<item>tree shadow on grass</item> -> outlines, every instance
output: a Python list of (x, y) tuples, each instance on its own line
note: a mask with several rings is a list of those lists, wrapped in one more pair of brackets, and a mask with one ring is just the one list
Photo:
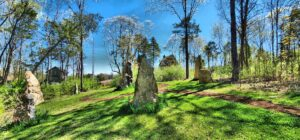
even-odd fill
[(195, 90), (199, 92), (202, 91), (210, 89), (219, 88), (223, 88), (228, 86), (229, 84), (227, 82), (217, 83), (206, 83), (208, 84), (200, 83), (196, 82), (192, 84), (189, 82), (185, 83), (178, 83), (173, 86), (175, 87), (168, 89), (171, 91), (175, 91), (177, 92), (189, 90)]
[[(247, 107), (240, 106), (239, 104), (228, 102), (222, 101), (226, 103), (221, 105), (215, 104), (221, 101), (217, 99), (212, 99), (206, 100), (200, 104), (197, 104), (197, 102), (185, 97), (189, 95), (180, 95), (178, 96), (172, 96), (171, 99), (177, 105), (172, 108), (172, 110), (181, 110), (176, 116), (182, 116), (185, 114), (189, 114), (195, 116), (193, 117), (207, 118), (208, 125), (206, 126), (211, 126), (216, 129), (221, 129), (229, 126), (231, 128), (228, 130), (223, 130), (224, 134), (228, 136), (233, 136), (238, 133), (243, 133), (242, 131), (244, 126), (258, 127), (256, 128), (258, 129), (264, 126), (270, 129), (263, 129), (265, 135), (274, 136), (280, 136), (284, 138), (286, 134), (285, 135), (286, 129), (278, 129), (278, 131), (273, 131), (279, 128), (288, 128), (293, 129), (295, 128), (300, 129), (300, 118), (296, 117), (290, 120), (284, 120), (286, 119), (283, 115), (275, 114), (269, 111), (261, 109), (251, 109)], [(182, 103), (190, 104), (193, 108), (193, 110), (189, 110), (181, 109), (180, 107)], [(203, 96), (199, 98), (204, 98)]]
[[(266, 135), (279, 135), (275, 133), (280, 133), (282, 137), (286, 136), (283, 131), (283, 128), (299, 128), (299, 118), (288, 122), (284, 120), (273, 118), (279, 118), (285, 116), (271, 113), (267, 115), (266, 110), (262, 110), (245, 107), (232, 103), (206, 97), (196, 97), (192, 95), (186, 95), (180, 94), (170, 95), (162, 94), (163, 98), (166, 98), (168, 105), (166, 108), (155, 114), (125, 114), (119, 111), (120, 107), (128, 103), (126, 98), (94, 103), (86, 106), (80, 109), (70, 111), (55, 115), (51, 115), (43, 122), (34, 126), (31, 126), (22, 130), (15, 130), (12, 127), (13, 136), (6, 139), (56, 139), (67, 135), (71, 135), (71, 139), (87, 139), (91, 138), (102, 139), (122, 138), (139, 139), (186, 139), (200, 137), (211, 137), (223, 135), (226, 137), (234, 137), (235, 135), (243, 133), (243, 128), (253, 127), (257, 127), (257, 132), (263, 126), (263, 130)], [(191, 129), (193, 125), (201, 131), (190, 134)], [(153, 126), (148, 126), (152, 120)], [(193, 119), (187, 121), (188, 116)], [(278, 127), (277, 131), (272, 130)], [(177, 128), (182, 126), (184, 129)], [(253, 116), (249, 118), (246, 116)]]
[[(47, 120), (43, 123), (34, 126), (30, 126), (21, 130), (15, 129), (19, 127), (18, 126), (14, 126), (16, 127), (11, 129), (11, 131), (15, 134), (11, 137), (10, 137), (6, 139), (11, 139), (15, 138), (20, 139), (30, 139), (35, 138), (39, 139), (46, 138), (46, 139), (59, 137), (68, 134), (72, 133), (75, 129), (82, 127), (86, 125), (92, 124), (96, 121), (103, 120), (103, 118), (106, 118), (112, 116), (116, 111), (122, 102), (122, 100), (112, 100), (114, 101), (109, 101), (92, 104), (89, 105), (81, 109), (75, 110), (73, 110), (56, 115), (50, 115)], [(103, 121), (103, 123), (107, 123), (109, 122)]]

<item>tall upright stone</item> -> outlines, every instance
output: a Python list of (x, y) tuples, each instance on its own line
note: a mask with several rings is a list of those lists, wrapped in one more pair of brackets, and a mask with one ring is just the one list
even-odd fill
[(202, 59), (201, 55), (199, 55), (196, 60), (195, 63), (194, 79), (195, 80), (199, 80), (199, 70), (203, 68), (204, 64), (204, 60)]
[(153, 73), (154, 69), (151, 65), (149, 61), (147, 60), (145, 55), (141, 55), (138, 59), (139, 64), (138, 73), (137, 79), (135, 85), (135, 90), (133, 103), (135, 107), (141, 107), (147, 103), (154, 103), (157, 101), (157, 97), (158, 89), (156, 81)]
[(34, 119), (35, 117), (35, 106), (43, 102), (44, 102), (43, 94), (41, 90), (40, 84), (36, 77), (33, 75), (31, 71), (27, 71), (25, 72), (26, 84), (26, 88), (25, 93), (20, 95), (19, 97), (20, 101), (14, 110), (13, 119), (14, 122), (18, 122), (30, 119)]
[(27, 84), (27, 85), (26, 89), (25, 94), (30, 94), (27, 96), (32, 96), (33, 102), (34, 100), (34, 105), (37, 105), (43, 102), (44, 102), (43, 94), (41, 90), (40, 84), (36, 77), (35, 77), (31, 71), (27, 71), (25, 72), (25, 76)]

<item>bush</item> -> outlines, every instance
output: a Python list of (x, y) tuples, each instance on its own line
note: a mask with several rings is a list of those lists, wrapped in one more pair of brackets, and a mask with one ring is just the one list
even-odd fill
[[(79, 89), (80, 87), (80, 80), (78, 79), (69, 79), (63, 82), (58, 84), (42, 85), (42, 89), (44, 96), (45, 99), (49, 99), (57, 96), (68, 95), (72, 95), (76, 93), (76, 83)], [(97, 81), (90, 78), (85, 78), (83, 83), (83, 87), (84, 91), (95, 89), (96, 89), (100, 86), (99, 85)]]
[(120, 75), (116, 75), (118, 76), (114, 76), (110, 85), (111, 87), (115, 87), (119, 86), (120, 81), (121, 77)]
[(212, 75), (213, 79), (219, 79), (226, 78), (230, 78), (231, 76), (232, 69), (230, 65), (225, 65), (227, 66), (219, 66), (213, 67), (213, 71)]
[(183, 80), (185, 77), (185, 72), (183, 68), (179, 65), (177, 65), (175, 66), (165, 67), (156, 69), (154, 72), (156, 80), (159, 82), (168, 81), (179, 80)]
[(25, 92), (25, 88), (26, 84), (25, 80), (18, 80), (20, 81), (15, 81), (11, 83), (4, 85), (0, 87), (0, 95), (2, 96), (3, 100), (3, 105), (5, 110), (13, 109), (14, 108), (20, 103), (21, 103), (21, 98), (20, 100), (21, 95)]

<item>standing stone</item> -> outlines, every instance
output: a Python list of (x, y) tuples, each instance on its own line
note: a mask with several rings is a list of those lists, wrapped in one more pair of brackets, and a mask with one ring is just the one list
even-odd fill
[(134, 96), (133, 103), (135, 107), (140, 107), (146, 104), (147, 103), (154, 103), (157, 101), (157, 97), (158, 89), (156, 81), (154, 76), (153, 71), (154, 70), (149, 61), (147, 60), (145, 55), (141, 55), (143, 56), (139, 56), (138, 60), (139, 64), (138, 73), (137, 79), (135, 85), (135, 91)]
[(200, 69), (199, 72), (199, 83), (208, 83), (214, 81), (212, 79), (211, 72), (209, 70), (205, 69)]
[(195, 65), (194, 80), (199, 80), (199, 71), (203, 68), (204, 64), (204, 60), (202, 59), (201, 55), (199, 55), (196, 60)]
[(43, 95), (41, 91), (40, 85), (38, 80), (36, 78), (32, 73), (31, 71), (27, 71), (25, 72), (26, 84), (27, 82), (25, 93), (19, 96), (20, 101), (14, 110), (13, 119), (14, 122), (18, 122), (35, 118), (35, 106), (43, 102), (44, 102)]
[(35, 106), (36, 105), (37, 105), (43, 102), (44, 102), (43, 94), (41, 90), (40, 84), (36, 77), (33, 75), (31, 71), (27, 71), (25, 72), (25, 76), (27, 84), (27, 85), (25, 93), (28, 94), (32, 94), (30, 95), (32, 98)]

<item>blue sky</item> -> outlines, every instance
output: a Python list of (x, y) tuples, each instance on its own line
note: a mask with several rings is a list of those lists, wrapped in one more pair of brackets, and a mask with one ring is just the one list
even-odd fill
[[(152, 35), (156, 38), (160, 46), (164, 47), (172, 33), (173, 23), (178, 22), (178, 19), (173, 15), (169, 13), (156, 13), (152, 14), (146, 13), (144, 9), (146, 5), (144, 0), (101, 0), (97, 3), (89, 1), (86, 6), (88, 13), (98, 13), (102, 15), (104, 19), (119, 15), (136, 16), (138, 17), (140, 21), (150, 20), (155, 24), (152, 31)], [(200, 35), (203, 39), (207, 41), (211, 40), (211, 34), (213, 25), (219, 21), (218, 12), (217, 14), (216, 4), (215, 0), (207, 0), (207, 2), (199, 7), (198, 13), (194, 16), (194, 20), (199, 24), (202, 31)], [(95, 73), (112, 73), (109, 65), (108, 56), (104, 44), (103, 37), (101, 32), (102, 28), (102, 22), (98, 32), (94, 33), (90, 38), (94, 38), (95, 45), (95, 49), (94, 53), (95, 57)], [(86, 56), (84, 66), (85, 64), (85, 73), (91, 73), (92, 69), (92, 45), (91, 41), (86, 40), (84, 51)], [(168, 54), (165, 50), (161, 55)]]

